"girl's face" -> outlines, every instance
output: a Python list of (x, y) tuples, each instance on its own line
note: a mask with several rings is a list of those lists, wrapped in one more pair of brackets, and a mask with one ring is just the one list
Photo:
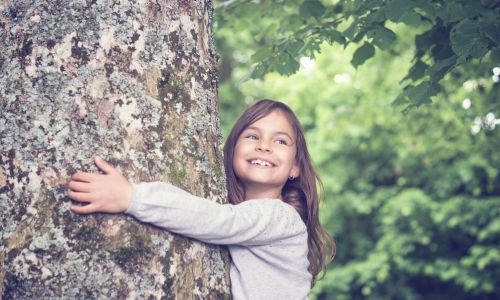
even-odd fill
[(259, 196), (278, 197), (281, 195), (281, 190), (290, 176), (296, 177), (299, 176), (299, 168), (295, 160), (296, 152), (296, 145), (295, 132), (283, 111), (277, 109), (273, 111), (266, 116), (251, 124), (240, 134), (235, 146), (233, 162), (233, 167), (237, 177), (241, 180), (245, 188), (246, 193), (252, 195), (259, 194)]

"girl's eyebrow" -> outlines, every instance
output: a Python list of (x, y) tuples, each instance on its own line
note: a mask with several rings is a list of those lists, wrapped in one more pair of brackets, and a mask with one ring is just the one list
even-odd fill
[[(281, 135), (286, 135), (291, 141), (295, 141), (294, 140), (287, 132), (281, 131), (275, 131), (271, 133)], [(245, 129), (250, 129), (255, 130), (260, 132), (261, 131), (260, 128), (254, 126), (250, 126)]]

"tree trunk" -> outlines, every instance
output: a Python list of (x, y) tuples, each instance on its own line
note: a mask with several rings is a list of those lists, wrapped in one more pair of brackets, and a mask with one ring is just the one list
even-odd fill
[(82, 216), (71, 213), (66, 184), (68, 177), (76, 171), (97, 171), (91, 158), (96, 154), (107, 160), (132, 181), (169, 181), (195, 194), (216, 201), (225, 201), (225, 179), (222, 167), (217, 102), (216, 56), (212, 39), (212, 4), (210, 0), (174, 1), (64, 0), (56, 1), (0, 0), (0, 240), (0, 294), (3, 299), (45, 298), (114, 299), (157, 298), (172, 299), (229, 299), (228, 255), (223, 248), (199, 243), (138, 222), (129, 216), (101, 214)]

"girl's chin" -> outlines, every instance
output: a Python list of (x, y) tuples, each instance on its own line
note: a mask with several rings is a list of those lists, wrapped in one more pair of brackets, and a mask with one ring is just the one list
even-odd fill
[(271, 187), (282, 186), (286, 183), (286, 179), (284, 180), (278, 180), (275, 178), (268, 178), (266, 181), (266, 178), (262, 176), (258, 176), (254, 177), (250, 177), (243, 180), (242, 181), (244, 182), (245, 186), (259, 187), (260, 186), (267, 186)]

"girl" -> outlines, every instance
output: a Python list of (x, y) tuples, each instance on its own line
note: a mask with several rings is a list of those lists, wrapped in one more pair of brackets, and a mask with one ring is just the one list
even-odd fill
[(308, 293), (318, 274), (333, 257), (335, 247), (331, 238), (319, 222), (317, 184), (320, 180), (313, 168), (299, 121), (289, 107), (282, 103), (270, 100), (261, 100), (245, 110), (230, 133), (224, 148), (224, 164), (226, 173), (229, 204), (221, 204), (194, 196), (170, 184), (159, 182), (132, 184), (116, 170), (97, 156), (94, 163), (106, 174), (78, 173), (72, 176), (69, 185), (69, 197), (77, 201), (88, 203), (84, 206), (71, 206), (74, 212), (84, 214), (99, 212), (119, 213), (124, 212), (140, 220), (207, 243), (228, 245), (232, 260), (230, 271), (232, 296), (236, 299), (307, 299)]

